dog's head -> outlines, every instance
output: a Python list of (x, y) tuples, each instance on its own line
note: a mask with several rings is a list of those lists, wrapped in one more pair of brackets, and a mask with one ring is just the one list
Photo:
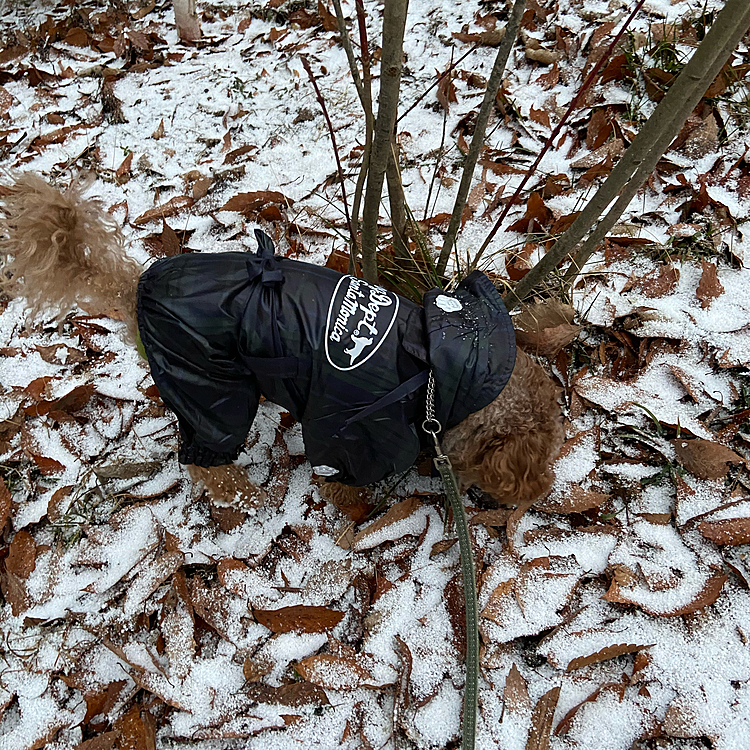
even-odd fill
[(467, 418), (446, 433), (443, 445), (452, 462), (463, 488), (475, 484), (498, 503), (514, 505), (542, 497), (550, 490), (554, 479), (551, 466), (563, 443), (564, 435), (562, 411), (558, 401), (561, 391), (544, 372), (540, 366), (519, 350), (514, 370), (510, 380), (499, 396), (487, 406)]

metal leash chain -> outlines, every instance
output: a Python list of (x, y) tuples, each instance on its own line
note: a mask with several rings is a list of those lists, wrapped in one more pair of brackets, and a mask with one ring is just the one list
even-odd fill
[(449, 459), (443, 452), (437, 436), (443, 430), (440, 422), (435, 419), (434, 406), (435, 384), (433, 373), (430, 372), (427, 388), (426, 409), (426, 418), (422, 425), (423, 430), (432, 437), (436, 453), (434, 463), (441, 477), (452, 510), (458, 536), (465, 602), (466, 624), (466, 676), (462, 733), (462, 750), (474, 750), (475, 742), (478, 698), (478, 673), (479, 651), (476, 579), (471, 542), (465, 510), (461, 500), (455, 476)]

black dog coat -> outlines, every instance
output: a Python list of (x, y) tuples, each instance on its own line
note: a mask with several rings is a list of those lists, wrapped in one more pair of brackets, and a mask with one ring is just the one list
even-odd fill
[(424, 308), (384, 289), (327, 268), (274, 256), (271, 239), (258, 230), (259, 253), (184, 254), (157, 261), (140, 277), (137, 310), (139, 331), (155, 382), (165, 404), (177, 414), (181, 436), (179, 462), (207, 467), (235, 461), (255, 416), (260, 395), (288, 410), (301, 423), (307, 456), (318, 473), (347, 484), (364, 485), (409, 468), (418, 455), (428, 373), (431, 368), (436, 380), (436, 416), (445, 430), (491, 402), (507, 383), (515, 363), (515, 337), (510, 318), (496, 289), (485, 275), (474, 271), (451, 294), (435, 289), (425, 295)]

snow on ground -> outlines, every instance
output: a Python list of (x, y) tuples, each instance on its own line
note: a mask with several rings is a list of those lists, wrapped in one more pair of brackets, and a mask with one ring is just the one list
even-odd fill
[[(138, 748), (450, 748), (458, 744), (463, 688), (463, 608), (457, 545), (447, 545), (438, 482), (413, 471), (395, 486), (375, 490), (394, 507), (370, 533), (321, 499), (303, 455), (300, 431), (277, 406), (262, 403), (239, 464), (269, 493), (265, 506), (245, 511), (213, 503), (176, 462), (177, 424), (158, 398), (144, 362), (121, 340), (122, 323), (70, 314), (60, 327), (44, 318), (26, 322), (23, 299), (2, 300), (0, 304), (0, 578), (0, 750)], [(482, 645), (477, 747), (528, 748), (551, 710), (549, 748), (704, 748), (744, 750), (750, 735), (750, 493), (747, 474), (750, 346), (750, 276), (744, 266), (750, 170), (747, 154), (747, 88), (740, 82), (705, 103), (571, 293), (582, 335), (549, 364), (565, 389), (568, 441), (557, 464), (553, 492), (506, 531), (507, 514), (476, 516), (472, 528), (478, 569)], [(162, 220), (137, 219), (156, 207), (185, 249), (203, 252), (256, 249), (251, 229), (260, 225), (275, 237), (280, 252), (320, 264), (345, 245), (345, 225), (327, 129), (299, 56), (308, 55), (331, 115), (352, 196), (364, 137), (364, 118), (325, 4), (273, 1), (265, 5), (198, 2), (204, 39), (192, 46), (179, 42), (170, 5), (70, 4), (41, 0), (3, 5), (0, 63), (0, 157), (3, 171), (34, 170), (62, 185), (88, 171), (94, 176), (90, 189), (123, 224), (132, 255), (145, 265), (175, 242)], [(580, 85), (581, 73), (622, 24), (628, 2), (529, 2), (524, 31), (506, 70), (504, 111), (493, 114), (470, 202), (472, 213), (458, 240), (459, 259), (476, 249)], [(409, 105), (472, 44), (453, 35), (476, 35), (506, 22), (502, 3), (413, 1), (409, 8), (398, 141), (406, 197), (418, 220), (451, 211), (463, 158), (458, 144), (472, 134), (466, 115), (478, 109), (496, 49), (481, 45), (456, 67), (456, 100), (445, 115), (434, 89), (410, 111)], [(597, 184), (584, 170), (606, 162), (600, 148), (632, 136), (654, 107), (641, 71), (634, 86), (624, 75), (596, 84), (530, 182), (556, 220), (580, 209)], [(649, 0), (630, 28), (625, 50), (652, 78), (668, 63), (665, 37), (683, 58), (691, 53), (706, 17), (723, 3)], [(528, 189), (491, 244), (483, 265), (501, 280), (541, 252), (537, 240), (509, 228), (524, 215)], [(230, 197), (254, 191), (265, 196), (258, 215), (221, 210)], [(382, 8), (365, 3), (371, 52), (377, 53)], [(536, 46), (556, 53), (555, 65), (535, 64), (524, 55)], [(732, 61), (741, 79), (750, 60), (744, 44)], [(438, 218), (425, 224), (429, 242), (442, 244)]]

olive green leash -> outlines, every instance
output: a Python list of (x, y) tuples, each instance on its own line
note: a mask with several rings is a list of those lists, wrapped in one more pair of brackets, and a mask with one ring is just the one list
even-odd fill
[(435, 388), (434, 377), (431, 371), (428, 382), (426, 419), (421, 428), (432, 437), (436, 453), (434, 463), (441, 477), (452, 511), (458, 537), (465, 603), (466, 625), (466, 674), (462, 731), (462, 750), (473, 750), (475, 746), (478, 694), (479, 643), (478, 632), (478, 609), (475, 570), (471, 543), (466, 515), (450, 460), (443, 452), (438, 439), (438, 434), (443, 428), (434, 416), (434, 396)]

